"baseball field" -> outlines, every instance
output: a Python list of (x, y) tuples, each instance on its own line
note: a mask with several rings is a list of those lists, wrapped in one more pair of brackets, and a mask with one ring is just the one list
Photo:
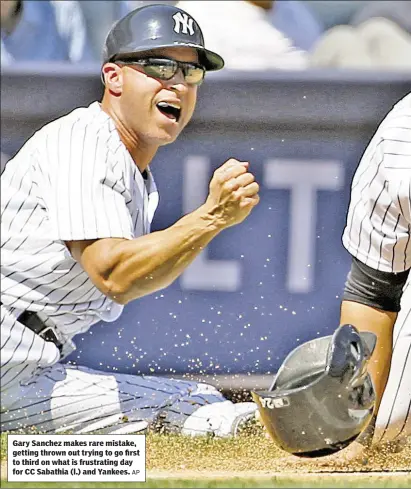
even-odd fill
[[(320, 488), (324, 487), (399, 488), (411, 488), (411, 446), (407, 446), (401, 453), (393, 453), (388, 450), (374, 451), (349, 463), (341, 461), (305, 460), (288, 455), (280, 450), (268, 439), (263, 436), (251, 435), (243, 435), (235, 439), (192, 438), (149, 434), (147, 438), (147, 483), (59, 483), (58, 487), (65, 488), (96, 487), (101, 488), (105, 487), (196, 488), (210, 488), (247, 487), (251, 488), (270, 487), (307, 487)], [(6, 463), (7, 457), (7, 435), (3, 434), (1, 440), (2, 478), (1, 487), (51, 487), (57, 487), (55, 483), (7, 483)]]

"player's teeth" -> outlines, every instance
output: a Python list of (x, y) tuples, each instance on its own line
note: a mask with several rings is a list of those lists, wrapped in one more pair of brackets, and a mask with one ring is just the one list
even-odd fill
[(177, 105), (164, 102), (160, 102), (159, 104), (158, 102), (158, 106), (163, 107), (171, 107), (176, 109), (180, 109), (181, 108)]

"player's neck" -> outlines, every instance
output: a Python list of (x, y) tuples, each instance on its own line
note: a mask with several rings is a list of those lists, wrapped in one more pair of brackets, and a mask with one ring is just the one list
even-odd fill
[(129, 152), (134, 162), (142, 174), (144, 172), (154, 157), (159, 147), (155, 145), (148, 145), (132, 134), (126, 127), (121, 120), (108, 104), (104, 104), (104, 99), (101, 107), (112, 119), (114, 121), (116, 128), (121, 140)]
[(123, 143), (126, 147), (130, 154), (134, 162), (139, 169), (142, 174), (146, 169), (154, 157), (158, 149), (158, 146), (145, 146), (142, 142), (135, 139), (131, 137), (127, 131), (122, 132), (117, 125), (117, 130)]

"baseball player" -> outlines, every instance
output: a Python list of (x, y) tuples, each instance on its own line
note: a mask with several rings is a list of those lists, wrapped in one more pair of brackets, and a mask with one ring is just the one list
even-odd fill
[(352, 264), (345, 287), (341, 310), (341, 324), (351, 323), (361, 331), (372, 331), (379, 337), (369, 367), (374, 382), (377, 398), (375, 416), (362, 439), (363, 445), (405, 441), (411, 434), (411, 287), (410, 283), (411, 253), (411, 93), (396, 104), (380, 125), (363, 155), (352, 182), (351, 197), (346, 226), (343, 235), (343, 244), (352, 256)]
[(1, 430), (8, 431), (34, 427), (45, 434), (69, 430), (74, 433), (99, 432), (120, 434), (135, 432), (150, 427), (193, 435), (211, 433), (220, 436), (234, 435), (242, 421), (254, 417), (255, 403), (230, 403), (211, 385), (155, 377), (106, 373), (62, 364), (60, 360), (73, 351), (75, 338), (100, 320), (111, 322), (119, 317), (126, 303), (166, 287), (176, 279), (205, 246), (224, 229), (242, 222), (257, 204), (259, 188), (246, 162), (230, 159), (217, 169), (210, 183), (208, 198), (202, 206), (167, 229), (150, 234), (150, 226), (158, 201), (156, 186), (149, 166), (159, 147), (173, 142), (190, 120), (196, 103), (197, 91), (207, 71), (220, 70), (225, 63), (219, 55), (206, 49), (200, 27), (187, 13), (171, 5), (145, 5), (130, 13), (114, 25), (106, 39), (102, 72), (105, 90), (103, 99), (58, 119), (39, 130), (7, 164), (1, 179)]
[(396, 450), (400, 450), (411, 436), (411, 262), (411, 93), (397, 103), (380, 125), (365, 151), (352, 181), (351, 200), (343, 236), (343, 244), (352, 256), (352, 265), (346, 281), (341, 309), (340, 325), (332, 337), (317, 338), (301, 345), (289, 354), (277, 373), (269, 390), (251, 393), (259, 406), (262, 421), (270, 435), (279, 446), (290, 453), (305, 458), (324, 457), (347, 462), (361, 454), (365, 447), (387, 443)]

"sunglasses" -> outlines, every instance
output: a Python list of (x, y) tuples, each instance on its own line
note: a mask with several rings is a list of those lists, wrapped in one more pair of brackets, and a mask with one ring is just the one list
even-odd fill
[(177, 61), (173, 59), (165, 58), (145, 58), (143, 59), (134, 60), (122, 59), (117, 59), (113, 62), (118, 62), (127, 65), (136, 65), (141, 66), (145, 74), (158, 79), (167, 81), (173, 78), (181, 68), (186, 83), (190, 85), (199, 85), (203, 82), (205, 75), (205, 68), (202, 66), (194, 63)]

